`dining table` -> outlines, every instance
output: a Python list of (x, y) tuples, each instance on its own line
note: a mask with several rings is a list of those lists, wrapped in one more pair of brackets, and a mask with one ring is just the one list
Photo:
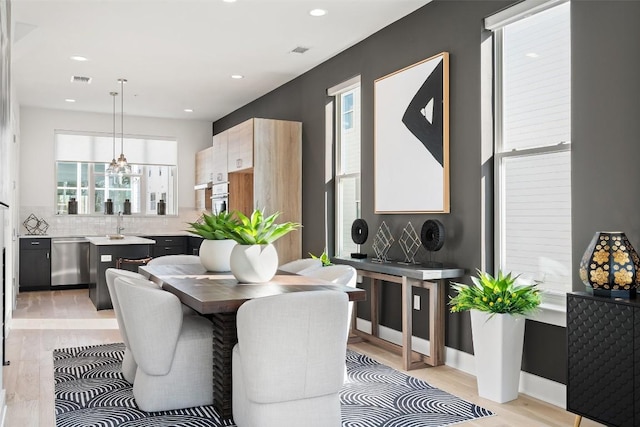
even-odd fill
[(177, 296), (181, 303), (189, 307), (199, 314), (207, 317), (213, 324), (213, 406), (223, 419), (232, 419), (232, 374), (231, 363), (233, 346), (237, 343), (236, 318), (237, 311), (243, 303), (252, 299), (295, 292), (325, 290), (338, 290), (347, 293), (350, 301), (366, 301), (366, 290), (333, 283), (307, 276), (278, 271), (270, 281), (263, 283), (239, 283), (231, 272), (209, 272), (201, 264), (182, 264), (180, 265), (147, 265), (138, 267), (140, 274)]

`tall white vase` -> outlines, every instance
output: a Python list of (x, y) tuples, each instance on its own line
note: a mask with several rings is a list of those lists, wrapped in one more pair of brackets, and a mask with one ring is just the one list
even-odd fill
[(477, 382), (479, 396), (501, 403), (507, 402), (518, 398), (519, 381), (523, 348), (525, 317), (506, 314), (496, 314), (492, 316), (488, 313), (477, 310), (471, 310), (472, 334), (475, 358)]
[(231, 253), (231, 271), (238, 281), (242, 283), (262, 283), (270, 281), (274, 276), (278, 267), (278, 257), (276, 249), (272, 244), (262, 245), (242, 245), (238, 244), (233, 249)]
[(236, 245), (235, 240), (208, 240), (206, 239), (202, 241), (199, 251), (200, 262), (208, 271), (215, 272), (225, 272), (230, 271), (230, 258), (232, 250)]

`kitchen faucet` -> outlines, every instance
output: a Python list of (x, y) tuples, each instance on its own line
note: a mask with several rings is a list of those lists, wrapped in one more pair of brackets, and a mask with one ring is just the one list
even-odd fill
[(122, 226), (123, 215), (123, 211), (119, 211), (117, 217), (117, 225), (116, 230), (117, 228), (116, 234), (120, 235), (125, 228), (125, 227)]

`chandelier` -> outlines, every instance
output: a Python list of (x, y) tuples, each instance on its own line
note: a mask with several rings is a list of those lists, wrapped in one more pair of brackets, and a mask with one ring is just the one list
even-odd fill
[(117, 80), (120, 82), (121, 90), (121, 148), (121, 152), (119, 157), (117, 163), (116, 173), (121, 174), (131, 174), (131, 167), (128, 163), (126, 158), (123, 153), (124, 135), (124, 128), (123, 123), (124, 111), (123, 107), (124, 93), (124, 84), (128, 81), (122, 78)]

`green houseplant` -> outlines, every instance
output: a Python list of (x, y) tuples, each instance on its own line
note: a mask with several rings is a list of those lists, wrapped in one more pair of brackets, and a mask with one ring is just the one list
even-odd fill
[(518, 398), (519, 381), (523, 347), (525, 320), (523, 315), (533, 312), (541, 303), (540, 292), (536, 285), (519, 284), (518, 276), (504, 275), (500, 270), (495, 278), (487, 273), (478, 270), (478, 277), (472, 277), (473, 285), (452, 284), (456, 296), (451, 297), (449, 302), (452, 312), (470, 311), (478, 393), (482, 397), (502, 403)]
[(517, 285), (518, 276), (512, 276), (510, 272), (505, 276), (500, 270), (495, 278), (489, 274), (478, 270), (478, 277), (472, 277), (473, 286), (456, 283), (451, 286), (458, 293), (450, 299), (451, 312), (458, 312), (473, 309), (489, 313), (527, 314), (535, 310), (541, 302), (539, 292), (536, 285)]
[(186, 231), (200, 236), (204, 239), (200, 246), (199, 253), (201, 263), (208, 271), (221, 272), (230, 271), (230, 262), (231, 252), (237, 243), (229, 237), (229, 230), (235, 226), (237, 221), (232, 215), (226, 211), (222, 211), (218, 213), (210, 213), (204, 212), (198, 221), (189, 223), (189, 227)]
[(311, 253), (309, 253), (310, 257), (313, 259), (317, 259), (321, 261), (322, 267), (333, 265), (331, 262), (330, 258), (325, 249), (320, 256), (317, 256)]
[(231, 253), (230, 262), (231, 272), (242, 283), (259, 283), (266, 282), (272, 279), (279, 265), (277, 252), (272, 243), (288, 233), (297, 229), (302, 225), (294, 222), (275, 223), (281, 213), (277, 212), (266, 217), (262, 210), (255, 210), (249, 217), (238, 211), (234, 212), (235, 222), (226, 227), (226, 235), (237, 243)]

